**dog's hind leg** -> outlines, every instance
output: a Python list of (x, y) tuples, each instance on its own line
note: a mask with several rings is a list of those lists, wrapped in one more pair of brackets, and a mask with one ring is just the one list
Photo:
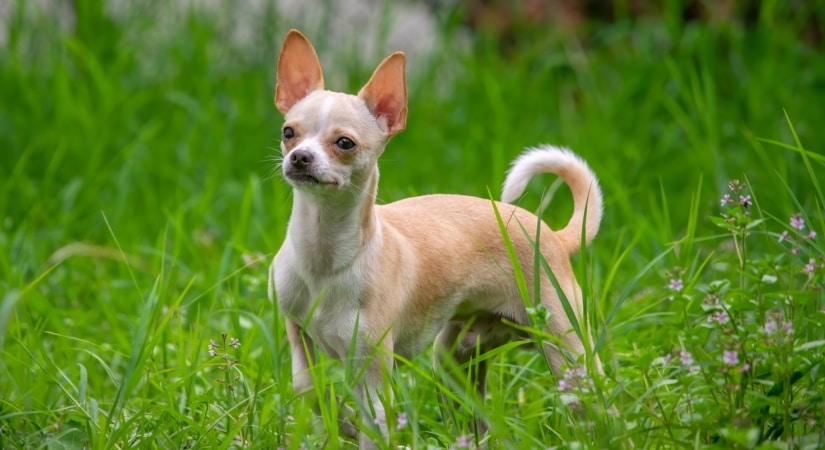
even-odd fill
[[(466, 375), (467, 384), (474, 389), (478, 402), (483, 402), (485, 397), (487, 369), (487, 360), (482, 358), (475, 358), (488, 350), (488, 346), (484, 344), (482, 330), (477, 325), (460, 322), (451, 322), (439, 333), (434, 346), (434, 365), (439, 372), (446, 374), (448, 387), (455, 392), (465, 384), (461, 377)], [(473, 432), (480, 437), (488, 431), (488, 425), (477, 413), (474, 413)], [(446, 394), (442, 394), (442, 404), (456, 407), (458, 402), (450, 400)], [(466, 366), (466, 374), (459, 372)]]

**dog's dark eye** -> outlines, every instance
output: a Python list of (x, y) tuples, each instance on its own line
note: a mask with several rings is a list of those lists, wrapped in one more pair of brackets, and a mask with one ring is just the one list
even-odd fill
[(292, 127), (285, 127), (282, 132), (283, 139), (287, 140), (292, 138), (295, 137), (295, 133)]
[(341, 137), (336, 141), (336, 145), (341, 149), (346, 151), (351, 149), (355, 147), (355, 142), (350, 139), (346, 137)]

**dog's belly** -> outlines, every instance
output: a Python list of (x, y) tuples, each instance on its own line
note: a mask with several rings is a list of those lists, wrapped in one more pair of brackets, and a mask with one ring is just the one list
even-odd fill
[(458, 292), (451, 296), (431, 303), (432, 307), (419, 314), (403, 313), (399, 316), (395, 337), (395, 352), (403, 357), (410, 358), (430, 346), (439, 334), (448, 329), (459, 335), (460, 340), (458, 344), (461, 348), (481, 345), (485, 350), (499, 346), (514, 339), (525, 338), (524, 334), (510, 324), (525, 324), (525, 312), (522, 304), (517, 301), (508, 301), (507, 289), (489, 287), (484, 293), (476, 292)]
[(513, 321), (498, 315), (492, 314), (483, 314), (469, 317), (459, 316), (453, 318), (448, 325), (451, 327), (458, 327), (461, 331), (458, 342), (452, 344), (460, 352), (470, 351), (478, 347), (482, 351), (486, 351), (504, 344), (518, 338), (525, 338), (526, 334), (518, 330), (507, 323)]

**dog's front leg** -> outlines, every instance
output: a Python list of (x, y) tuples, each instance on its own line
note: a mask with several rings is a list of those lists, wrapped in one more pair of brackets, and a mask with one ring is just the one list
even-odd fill
[[(390, 336), (385, 336), (381, 344), (366, 350), (367, 360), (363, 375), (356, 388), (356, 393), (361, 413), (362, 428), (370, 428), (377, 424), (383, 441), (388, 443), (389, 433), (386, 416), (385, 402), (392, 402), (391, 394), (386, 394), (384, 386), (384, 374), (391, 370), (393, 363), (393, 344)], [(377, 444), (362, 430), (359, 439), (359, 450), (372, 450), (378, 448)]]
[[(296, 395), (306, 394), (310, 396), (307, 399), (316, 413), (320, 414), (318, 399), (311, 392), (314, 388), (309, 364), (315, 364), (315, 346), (309, 335), (295, 323), (287, 319), (286, 324), (287, 335), (291, 348), (293, 383), (293, 389)], [(358, 434), (357, 429), (350, 419), (356, 412), (348, 406), (344, 405), (338, 419), (340, 433), (351, 438), (356, 438)]]
[(311, 390), (313, 386), (310, 368), (310, 362), (314, 362), (315, 358), (313, 340), (297, 324), (287, 319), (285, 322), (287, 335), (290, 345), (292, 364), (293, 388), (296, 394), (302, 394)]

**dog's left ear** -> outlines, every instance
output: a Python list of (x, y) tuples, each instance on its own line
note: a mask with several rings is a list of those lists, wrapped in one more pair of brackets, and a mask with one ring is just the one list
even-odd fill
[(292, 106), (314, 90), (321, 90), (325, 87), (320, 62), (314, 48), (307, 38), (299, 30), (291, 29), (284, 42), (278, 62), (276, 91), (274, 100), (277, 108), (284, 115)]
[(367, 84), (359, 91), (358, 96), (365, 102), (372, 113), (387, 130), (388, 134), (392, 136), (404, 130), (406, 126), (407, 106), (407, 96), (405, 74), (405, 56), (403, 52), (396, 52), (389, 56), (378, 66)]

